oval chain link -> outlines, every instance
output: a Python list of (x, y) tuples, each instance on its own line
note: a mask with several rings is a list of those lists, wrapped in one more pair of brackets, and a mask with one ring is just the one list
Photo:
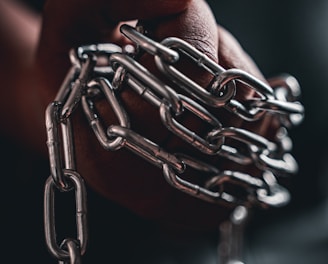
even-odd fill
[[(59, 246), (56, 240), (57, 235), (55, 226), (55, 191), (57, 188), (52, 176), (50, 176), (46, 182), (45, 186), (44, 207), (44, 213), (45, 235), (46, 243), (50, 252), (53, 256), (59, 260), (64, 260), (70, 258), (70, 253), (66, 250)], [(73, 171), (65, 170), (64, 174), (67, 180), (71, 183), (72, 187), (71, 189), (67, 189), (66, 192), (71, 190), (75, 191), (76, 215), (77, 239), (75, 240), (78, 245), (79, 251), (79, 255), (83, 255), (85, 253), (87, 242), (87, 220), (86, 216), (87, 212), (86, 201), (86, 192), (83, 180), (79, 174)]]

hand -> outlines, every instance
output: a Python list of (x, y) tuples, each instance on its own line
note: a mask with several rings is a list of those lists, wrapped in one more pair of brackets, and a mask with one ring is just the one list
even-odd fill
[[(216, 24), (215, 18), (205, 1), (153, 1), (150, 6), (148, 1), (133, 1), (125, 0), (118, 3), (114, 1), (68, 1), (62, 2), (51, 0), (46, 3), (43, 15), (42, 31), (37, 54), (37, 72), (38, 83), (36, 92), (40, 98), (40, 104), (43, 110), (54, 99), (60, 85), (70, 65), (68, 58), (68, 49), (84, 44), (104, 42), (110, 42), (121, 44), (127, 42), (118, 32), (118, 26), (123, 21), (139, 19), (152, 26), (154, 37), (159, 40), (169, 36), (177, 36), (187, 41), (225, 68), (237, 67), (244, 70), (262, 79), (263, 77), (253, 62), (230, 33)], [(217, 227), (218, 223), (228, 216), (231, 209), (204, 202), (173, 189), (163, 178), (161, 170), (148, 163), (124, 149), (114, 152), (105, 151), (96, 140), (82, 113), (77, 112), (74, 122), (76, 145), (77, 170), (91, 187), (105, 197), (112, 200), (144, 217), (167, 223), (188, 226), (207, 228)], [(129, 112), (132, 116), (132, 128), (145, 137), (152, 137), (156, 135), (155, 141), (160, 145), (173, 150), (187, 148), (183, 142), (172, 137), (160, 121), (157, 111), (131, 91), (127, 90), (122, 96)], [(209, 74), (197, 72), (196, 81), (201, 84), (205, 85), (210, 82), (211, 78)], [(45, 152), (45, 131), (41, 135), (35, 133), (34, 138)], [(147, 67), (154, 70), (150, 57), (146, 55), (139, 61)], [(105, 106), (101, 106), (99, 110), (111, 121), (115, 122), (115, 118), (112, 113), (108, 113)], [(258, 132), (261, 128), (261, 133), (265, 133), (268, 126), (262, 123), (258, 124), (251, 129)], [(184, 65), (186, 72), (195, 77), (195, 68), (191, 65)], [(252, 94), (251, 90), (246, 90), (238, 93), (239, 98), (244, 98)], [(236, 126), (241, 125), (242, 121), (235, 116), (230, 123)], [(43, 119), (38, 121), (37, 127), (42, 126)], [(230, 119), (229, 113), (225, 113), (226, 119)], [(197, 122), (190, 125), (197, 127)], [(152, 128), (147, 128), (151, 122)]]

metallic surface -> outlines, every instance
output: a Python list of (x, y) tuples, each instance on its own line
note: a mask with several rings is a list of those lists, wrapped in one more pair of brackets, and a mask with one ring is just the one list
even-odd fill
[[(86, 195), (83, 180), (76, 171), (74, 141), (70, 117), (80, 103), (93, 132), (101, 145), (110, 152), (124, 147), (161, 169), (167, 182), (180, 191), (220, 206), (233, 205), (237, 209), (255, 207), (282, 206), (289, 202), (290, 196), (288, 190), (280, 185), (279, 179), (297, 172), (297, 163), (290, 153), (292, 146), (287, 129), (303, 120), (304, 108), (297, 100), (300, 94), (298, 83), (293, 77), (286, 75), (268, 81), (269, 85), (249, 74), (238, 69), (224, 69), (188, 43), (176, 38), (168, 38), (158, 43), (128, 25), (122, 25), (121, 32), (136, 44), (136, 52), (146, 52), (153, 56), (158, 69), (176, 85), (184, 90), (187, 95), (180, 94), (172, 87), (160, 80), (146, 68), (134, 59), (136, 54), (126, 53), (126, 49), (110, 44), (99, 44), (80, 47), (70, 52), (72, 65), (53, 103), (49, 104), (46, 113), (47, 142), (49, 155), (51, 176), (47, 179), (44, 195), (45, 212), (44, 216), (46, 240), (48, 249), (57, 260), (69, 263), (80, 263), (80, 257), (84, 254), (87, 241), (86, 210)], [(120, 102), (120, 93), (121, 89), (132, 89), (146, 101), (158, 108), (158, 115), (165, 127), (177, 137), (185, 141), (195, 149), (210, 157), (216, 156), (224, 160), (232, 161), (231, 168), (222, 170), (216, 163), (212, 164), (186, 153), (170, 153), (162, 146), (135, 132), (130, 126), (130, 118)], [(62, 247), (57, 244), (55, 227), (54, 206), (54, 193), (57, 188), (61, 193), (75, 189), (77, 240), (64, 239)], [(221, 108), (231, 112), (238, 118), (251, 122), (271, 116), (281, 127), (277, 129), (275, 137), (269, 139), (243, 127), (224, 127), (213, 108)], [(196, 66), (214, 75), (210, 87), (202, 87), (175, 67), (182, 56), (188, 56)], [(102, 118), (97, 112), (97, 101), (100, 96), (106, 100), (117, 118), (119, 124), (111, 124), (106, 128), (101, 125)], [(193, 115), (211, 129), (202, 135), (186, 126), (177, 119), (183, 114)], [(243, 89), (237, 83), (242, 83), (256, 92), (255, 96), (244, 101), (238, 101), (235, 97), (237, 89)], [(201, 176), (207, 174), (206, 180), (201, 184), (193, 183), (185, 172), (188, 166)], [(227, 263), (242, 263), (232, 255), (227, 257)], [(227, 185), (244, 189), (244, 194), (232, 191), (235, 188), (226, 188)], [(104, 55), (108, 60), (104, 65), (99, 62)], [(251, 174), (248, 169), (251, 164), (257, 173)], [(238, 164), (238, 171), (234, 170), (233, 164)]]

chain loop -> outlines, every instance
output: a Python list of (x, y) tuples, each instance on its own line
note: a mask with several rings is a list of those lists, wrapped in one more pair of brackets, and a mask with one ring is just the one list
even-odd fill
[(166, 47), (163, 45), (159, 43), (152, 40), (139, 32), (132, 27), (126, 24), (125, 24), (120, 27), (120, 32), (132, 41), (140, 48), (155, 56), (155, 55), (159, 56), (164, 60), (167, 62), (172, 63), (176, 62), (179, 58), (179, 54), (171, 49)]
[(61, 108), (61, 104), (55, 101), (48, 106), (46, 110), (46, 121), (47, 139), (47, 143), (49, 159), (51, 176), (52, 176), (54, 181), (59, 189), (65, 190), (68, 188), (68, 184), (64, 178), (62, 160), (62, 153), (60, 149), (60, 145), (59, 122), (59, 115)]
[(182, 173), (185, 169), (185, 165), (181, 160), (177, 159), (175, 155), (167, 152), (162, 148), (155, 143), (141, 136), (135, 132), (127, 128), (122, 127), (113, 125), (108, 128), (108, 134), (122, 137), (125, 139), (124, 146), (151, 163), (159, 167), (162, 167), (163, 163), (167, 163), (171, 165), (175, 170)]
[[(115, 151), (124, 147), (161, 169), (167, 182), (175, 188), (188, 194), (206, 201), (222, 205), (231, 204), (237, 208), (282, 206), (289, 202), (290, 196), (288, 191), (278, 183), (280, 178), (297, 172), (297, 163), (291, 154), (292, 142), (288, 135), (288, 128), (300, 123), (304, 116), (304, 108), (298, 100), (300, 96), (300, 88), (296, 79), (288, 74), (269, 79), (266, 83), (239, 69), (225, 69), (185, 41), (171, 36), (158, 43), (129, 25), (123, 25), (120, 32), (127, 37), (136, 45), (137, 49), (130, 52), (130, 47), (122, 47), (112, 44), (98, 44), (81, 46), (68, 52), (72, 65), (63, 82), (54, 100), (46, 109), (47, 142), (50, 165), (50, 175), (45, 183), (44, 198), (44, 219), (46, 242), (50, 253), (61, 263), (69, 263), (80, 264), (87, 245), (86, 196), (84, 182), (76, 170), (73, 128), (71, 122), (71, 116), (80, 104), (89, 124), (101, 146), (108, 151)], [(210, 162), (186, 153), (170, 153), (162, 146), (135, 132), (130, 124), (130, 117), (120, 99), (122, 89), (130, 88), (147, 102), (157, 108), (160, 119), (167, 130), (208, 157), (217, 156), (224, 160), (230, 160), (232, 168), (221, 169), (216, 162)], [(55, 190), (62, 192), (75, 191), (77, 239), (65, 238), (59, 247), (57, 243), (55, 227)], [(224, 127), (218, 116), (217, 108), (229, 111), (237, 118), (251, 122), (264, 118), (268, 115), (273, 116), (275, 123), (280, 124), (275, 135), (269, 139), (243, 127)], [(180, 70), (181, 57), (186, 57), (199, 68), (206, 71), (214, 77), (207, 87), (202, 87)], [(172, 80), (170, 86), (136, 60), (144, 53), (148, 53), (154, 57), (155, 65), (165, 78)], [(98, 99), (105, 99), (118, 123), (105, 124), (97, 109)], [(184, 115), (193, 116), (202, 122), (207, 131), (201, 133), (188, 128), (178, 119)], [(253, 89), (255, 96), (243, 100), (237, 99), (237, 89)], [(187, 172), (187, 168), (196, 172), (199, 182), (193, 183)], [(249, 174), (249, 165), (254, 167), (256, 174)], [(238, 164), (239, 171), (233, 170), (233, 164)], [(184, 93), (177, 92), (181, 87)]]
[[(216, 144), (211, 144), (204, 138), (203, 138), (176, 121), (172, 116), (171, 110), (169, 106), (165, 104), (161, 104), (160, 109), (160, 116), (164, 124), (168, 129), (181, 138), (201, 151), (208, 154), (214, 154), (218, 152), (220, 148), (224, 141), (222, 140), (216, 142)], [(179, 97), (184, 109), (192, 113), (197, 117), (206, 122), (212, 126), (216, 129), (220, 128), (222, 126), (220, 122), (210, 113), (204, 108), (192, 100), (187, 97), (180, 94)]]
[[(118, 64), (126, 69), (125, 75), (125, 79), (129, 86), (136, 90), (140, 94), (145, 98), (149, 98), (149, 93), (154, 92), (158, 95), (162, 97), (167, 101), (177, 114), (182, 113), (182, 106), (176, 93), (169, 87), (152, 74), (144, 67), (140, 64), (131, 58), (124, 54), (113, 54), (110, 59), (112, 65)], [(151, 102), (154, 102), (159, 105), (160, 99), (153, 94)], [(155, 102), (155, 97), (157, 100)]]
[[(123, 142), (123, 138), (119, 137), (115, 138), (109, 137), (102, 126), (101, 121), (98, 116), (96, 112), (95, 105), (91, 99), (84, 95), (82, 98), (82, 106), (85, 113), (88, 121), (96, 136), (101, 145), (107, 150), (117, 150), (122, 146)], [(100, 90), (105, 97), (109, 103), (118, 120), (120, 125), (124, 127), (130, 127), (129, 117), (127, 115), (123, 107), (119, 103), (113, 90), (112, 86), (108, 80), (104, 78), (98, 78), (94, 79), (87, 84), (90, 89), (95, 88), (95, 87)]]
[(69, 256), (69, 260), (65, 261), (60, 261), (57, 263), (62, 264), (81, 264), (81, 257), (80, 252), (79, 245), (77, 241), (72, 239), (66, 239), (62, 241), (61, 248), (67, 248), (67, 249)]
[[(225, 105), (235, 94), (236, 88), (234, 82), (230, 82), (225, 86), (213, 92), (213, 87), (208, 88), (204, 88), (182, 73), (171, 63), (169, 63), (157, 55), (155, 57), (155, 61), (159, 69), (166, 75), (174, 82), (176, 83), (182, 88), (190, 95), (195, 97), (202, 102), (208, 105), (216, 107), (220, 107)], [(180, 39), (171, 37), (164, 39), (161, 43), (166, 46), (170, 48), (179, 50), (182, 53), (187, 56), (196, 63), (196, 65), (204, 69), (211, 74), (212, 74), (214, 79), (216, 80), (220, 74), (224, 72), (224, 69), (204, 54), (196, 49), (192, 46), (186, 42)]]
[[(51, 175), (46, 182), (45, 186), (44, 207), (44, 214), (45, 236), (47, 245), (50, 252), (53, 256), (59, 260), (64, 260), (69, 258), (70, 256), (69, 252), (58, 246), (56, 239), (55, 218), (55, 191), (56, 185)], [(66, 170), (62, 171), (69, 182), (70, 181), (72, 188), (75, 192), (76, 210), (77, 240), (79, 244), (80, 254), (83, 255), (86, 249), (87, 237), (87, 222), (86, 215), (87, 211), (86, 206), (86, 192), (83, 180), (77, 172)], [(65, 191), (69, 191), (72, 189), (68, 189)]]

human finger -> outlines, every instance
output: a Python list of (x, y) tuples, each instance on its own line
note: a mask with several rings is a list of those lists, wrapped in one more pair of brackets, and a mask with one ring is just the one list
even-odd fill
[[(161, 221), (195, 226), (210, 227), (216, 226), (220, 220), (225, 219), (229, 212), (227, 208), (207, 203), (185, 195), (169, 186), (161, 176), (161, 171), (157, 168), (124, 150), (118, 151), (114, 153), (108, 152), (101, 148), (87, 127), (84, 119), (79, 112), (74, 126), (79, 130), (75, 137), (77, 144), (77, 154), (78, 168), (89, 185), (99, 193), (107, 198), (116, 202), (145, 217)], [(215, 61), (220, 63), (220, 49), (218, 33), (215, 20), (209, 8), (204, 1), (191, 1), (185, 10), (172, 15), (149, 20), (147, 17), (142, 17), (146, 23), (151, 24), (154, 30), (154, 36), (159, 40), (168, 36), (177, 36), (187, 41)], [(190, 149), (177, 140), (173, 139), (161, 122), (156, 111), (139, 98), (132, 92), (122, 92), (122, 100), (133, 120), (133, 126), (138, 132), (151, 137), (150, 132), (154, 132), (156, 142), (165, 143), (164, 147), (170, 149)], [(57, 64), (49, 66), (44, 64), (46, 55), (43, 59), (45, 75), (51, 77), (48, 80), (49, 86), (42, 89), (54, 93), (59, 86), (58, 80), (63, 78), (63, 73), (57, 71), (67, 68), (68, 66), (63, 67), (63, 55), (67, 61), (67, 53), (62, 51), (69, 48), (68, 44), (84, 43), (84, 41), (117, 40), (116, 36), (107, 33), (115, 30), (111, 23), (107, 23), (104, 30), (95, 30), (96, 34), (87, 35), (91, 39), (84, 40), (78, 26), (70, 32), (77, 35), (78, 42), (72, 34), (63, 34), (68, 38), (59, 45), (60, 49), (56, 46), (53, 50), (49, 48), (53, 43), (44, 36), (42, 44), (43, 51), (51, 52), (46, 54), (55, 61), (58, 59)], [(194, 76), (196, 80), (205, 86), (211, 80), (211, 76), (205, 72), (199, 71), (197, 67), (184, 65), (186, 72)], [(242, 61), (247, 61), (248, 57), (241, 53), (231, 65), (248, 64)], [(149, 57), (143, 57), (140, 62), (152, 67)], [(115, 122), (115, 116), (107, 116), (109, 124)], [(99, 107), (100, 114), (106, 114), (106, 107)], [(199, 128), (199, 123), (190, 120), (191, 126)], [(94, 31), (87, 27), (87, 32)], [(45, 55), (40, 48), (40, 54)], [(53, 97), (45, 96), (47, 100)], [(153, 128), (148, 128), (150, 123)], [(94, 30), (98, 27), (90, 27)], [(61, 35), (59, 41), (63, 40)], [(96, 156), (97, 158), (89, 159)]]
[[(86, 157), (80, 155), (80, 162), (84, 177), (90, 186), (105, 197), (118, 203), (130, 209), (143, 217), (149, 218), (162, 222), (188, 226), (207, 228), (215, 226), (229, 214), (229, 209), (204, 202), (189, 196), (171, 187), (164, 179), (161, 170), (146, 162), (138, 157), (131, 155), (124, 149), (114, 153), (108, 153), (100, 148), (95, 140), (82, 140), (87, 135), (83, 135), (84, 131), (80, 130), (79, 139), (84, 142), (84, 146), (79, 146), (79, 154), (88, 151), (92, 153), (98, 153), (98, 158), (87, 163), (82, 161)], [(218, 61), (218, 38), (216, 21), (211, 11), (204, 1), (192, 1), (186, 10), (176, 15), (149, 20), (142, 20), (145, 27), (155, 41), (160, 41), (165, 38), (173, 36), (181, 38), (188, 42), (216, 62)], [(171, 134), (161, 121), (157, 110), (151, 105), (126, 87), (123, 82), (120, 95), (125, 107), (131, 118), (131, 129), (144, 137), (152, 140), (165, 149), (170, 151), (185, 150), (196, 152)], [(214, 76), (198, 68), (195, 64), (186, 63), (182, 61), (179, 66), (184, 68), (185, 73), (203, 86), (207, 85)], [(153, 57), (146, 54), (137, 60), (159, 78), (163, 77), (156, 70)], [(114, 118), (108, 117), (108, 110), (107, 106), (98, 105), (99, 116), (107, 116), (106, 123), (110, 124), (116, 122)], [(202, 125), (186, 116), (186, 122), (193, 128), (202, 130)], [(128, 166), (123, 161), (128, 161)]]
[(51, 0), (46, 2), (43, 12), (43, 22), (37, 57), (37, 62), (41, 71), (43, 72), (41, 82), (47, 82), (47, 89), (43, 89), (43, 93), (48, 102), (53, 96), (60, 82), (69, 66), (69, 61), (67, 55), (70, 48), (79, 46), (83, 44), (106, 42), (119, 43), (121, 38), (118, 32), (117, 27), (120, 21), (130, 20), (144, 18), (149, 18), (168, 15), (178, 13), (186, 9), (190, 0), (174, 1), (175, 0), (165, 1), (152, 1), (151, 6), (147, 0), (140, 1), (124, 0), (119, 2), (115, 1), (104, 1), (100, 0), (94, 1), (87, 0), (79, 1), (75, 0), (65, 1), (53, 1)]

